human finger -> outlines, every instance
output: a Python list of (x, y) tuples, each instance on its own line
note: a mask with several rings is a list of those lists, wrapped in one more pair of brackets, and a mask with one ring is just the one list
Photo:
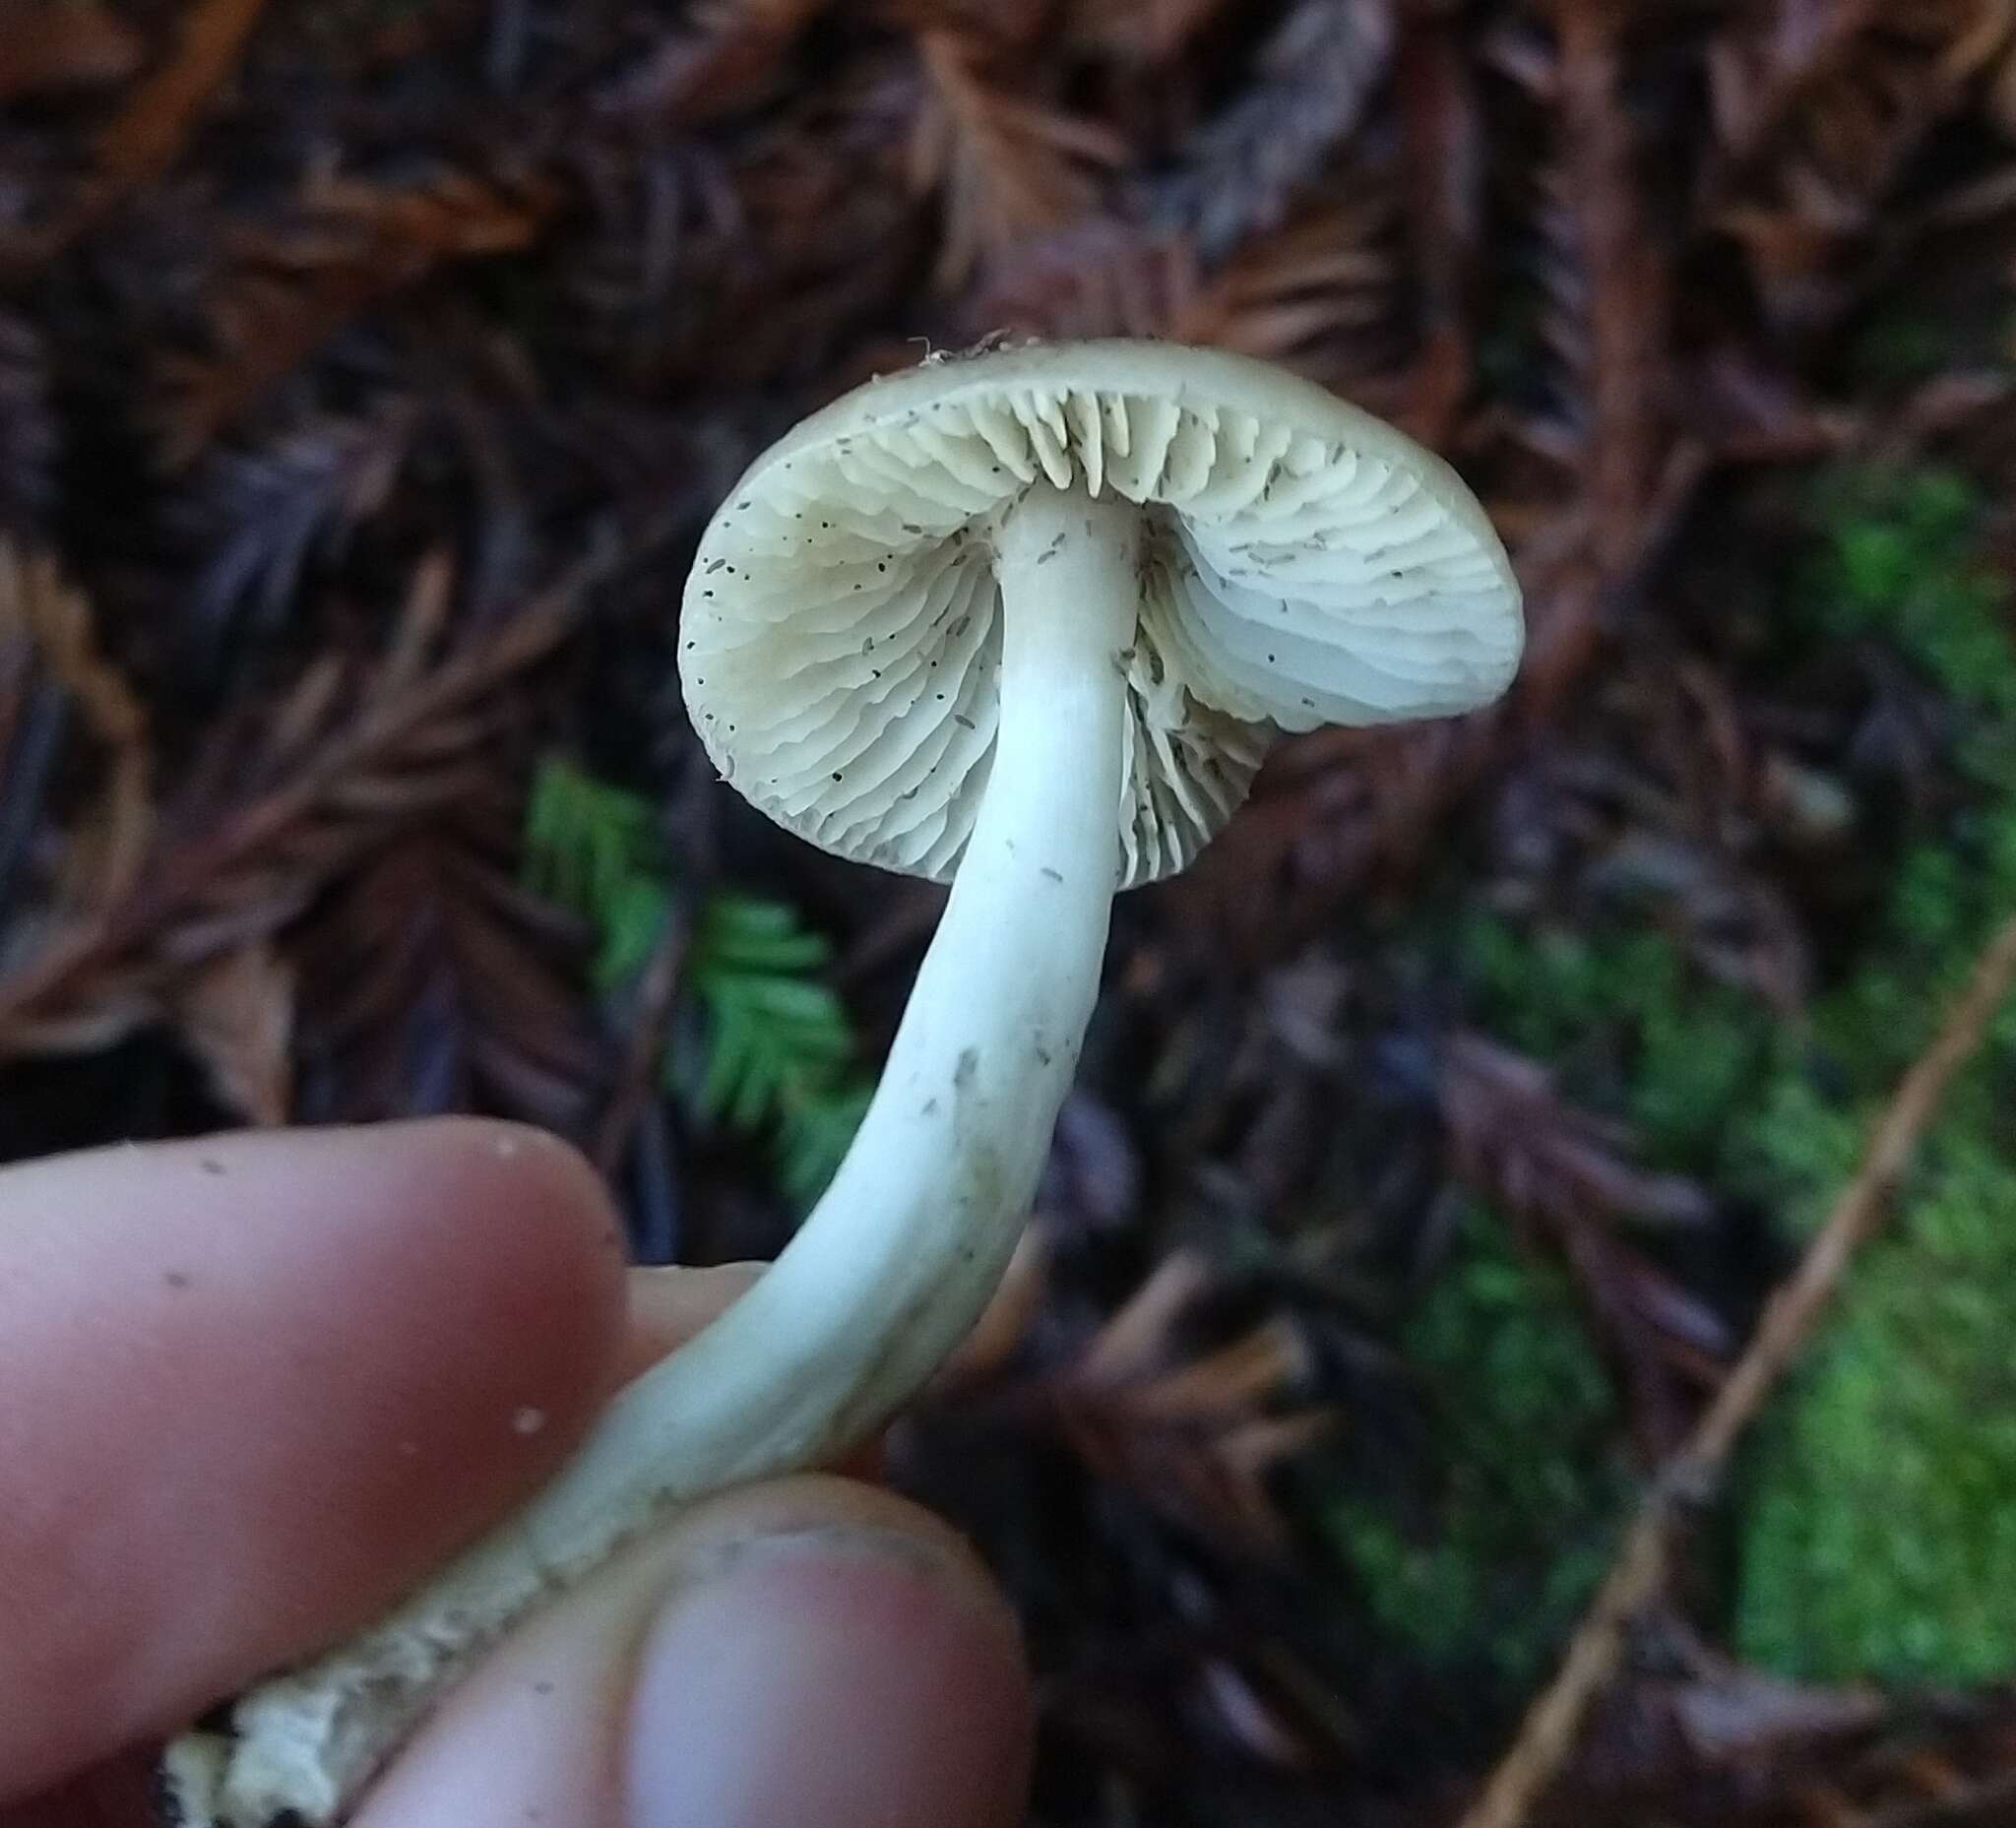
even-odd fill
[(949, 1527), (892, 1495), (830, 1477), (805, 1477), (749, 1488), (700, 1506), (536, 1617), (472, 1672), (366, 1800), (354, 1828), (455, 1828), (473, 1820), (565, 1824), (570, 1828), (1011, 1828), (1023, 1818), (1034, 1712), (1017, 1628), (1007, 1605)]
[(260, 1671), (358, 1624), (553, 1469), (616, 1380), (623, 1295), (619, 1234), (599, 1183), (578, 1155), (539, 1133), (494, 1122), (448, 1121), (354, 1130), (252, 1134), (54, 1159), (0, 1171), (0, 1797), (23, 1793), (188, 1715)]

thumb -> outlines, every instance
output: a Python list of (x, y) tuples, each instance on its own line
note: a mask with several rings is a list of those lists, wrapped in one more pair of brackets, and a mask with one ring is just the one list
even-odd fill
[(947, 1526), (890, 1494), (838, 1479), (801, 1478), (751, 1488), (698, 1507), (528, 1623), (462, 1685), (367, 1799), (355, 1828), (462, 1828), (472, 1820), (570, 1828), (1010, 1828), (1023, 1820), (1033, 1709), (1016, 1621), (972, 1553)]

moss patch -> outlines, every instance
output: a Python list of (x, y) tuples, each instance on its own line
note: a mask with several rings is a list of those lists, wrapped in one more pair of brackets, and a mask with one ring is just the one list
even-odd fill
[(1744, 1522), (1734, 1624), (1744, 1655), (1794, 1676), (1985, 1681), (2016, 1671), (2016, 1140), (1984, 1110), (1980, 1087), (1930, 1150), (1897, 1232), (1870, 1248), (1813, 1359), (1773, 1415), (1758, 1448), (1756, 1482)]
[(1564, 1277), (1519, 1251), (1498, 1215), (1475, 1204), (1465, 1211), (1457, 1254), (1406, 1327), (1402, 1344), (1431, 1412), (1441, 1470), (1403, 1518), (1388, 1498), (1339, 1501), (1325, 1515), (1329, 1538), (1362, 1584), (1377, 1624), (1411, 1652), (1430, 1665), (1474, 1665), (1480, 1659), (1509, 1683), (1527, 1683), (1554, 1653), (1606, 1563), (1628, 1478), (1617, 1449), (1617, 1413), (1607, 1380), (1578, 1322)]
[[(1665, 935), (1644, 927), (1568, 931), (1491, 914), (1467, 923), (1458, 950), (1478, 1020), (1553, 1066), (1576, 1097), (1632, 1117), (1650, 1154), (1768, 1213), (1793, 1238), (1816, 1226), (1857, 1166), (1869, 1126), (1900, 1075), (1929, 1040), (1990, 928), (2016, 905), (2016, 654), (2009, 585), (1977, 559), (1983, 502), (1962, 477), (1922, 471), (1834, 474), (1815, 497), (1821, 534), (1811, 566), (1788, 596), (1786, 639), (1868, 644), (1937, 686), (1950, 711), (1947, 760), (1960, 799), (1897, 858), (1851, 972), (1817, 1000), (1803, 1030), (1785, 1029), (1754, 1001), (1694, 972)], [(1885, 1233), (1859, 1260), (1813, 1351), (1762, 1421), (1732, 1507), (1737, 1535), (1732, 1628), (1743, 1655), (1786, 1675), (1971, 1682), (2016, 1674), (2016, 1010), (2002, 1013), (1990, 1045), (1953, 1092)], [(1397, 1605), (1457, 1617), (1494, 1551), (1474, 1523), (1438, 1558), (1408, 1555), (1370, 1532), (1359, 1564), (1385, 1554)], [(1482, 1429), (1465, 1429), (1460, 1452), (1480, 1456), (1480, 1481), (1495, 1478), (1493, 1432), (1537, 1424), (1494, 1410), (1480, 1389)], [(1558, 1585), (1574, 1587), (1580, 1562), (1565, 1549)], [(1550, 1325), (1540, 1297), (1516, 1330)], [(1476, 1359), (1491, 1383), (1488, 1326)], [(1416, 1348), (1436, 1366), (1433, 1324)]]
[[(1768, 1418), (1754, 1454), (1754, 1483), (1741, 1537), (1734, 1632), (1744, 1654), (1795, 1676), (1980, 1681), (2016, 1673), (2016, 1012), (2004, 1010), (1986, 1050), (1953, 1091), (1886, 1232), (1859, 1261), (1812, 1355)], [(2007, 583), (1973, 561), (1979, 503), (1966, 483), (1938, 473), (1851, 478), (1836, 494), (1817, 600), (1840, 633), (1884, 641), (1944, 689), (1960, 718), (1954, 756), (1968, 801), (1944, 832), (1906, 856), (1893, 881), (1882, 933), (1861, 969), (1814, 1012), (1813, 1049), (1841, 1096), (1821, 1098), (1808, 1077), (1775, 1075), (1739, 1142), (1748, 1181), (1797, 1228), (1811, 1228), (1850, 1171), (1883, 1094), (1930, 1038), (1989, 928), (2016, 904), (2016, 655)]]

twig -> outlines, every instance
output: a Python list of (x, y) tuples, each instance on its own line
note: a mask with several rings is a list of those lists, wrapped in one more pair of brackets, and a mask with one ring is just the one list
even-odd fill
[(1458, 1828), (1521, 1828), (1535, 1799), (1562, 1767), (1590, 1705), (1620, 1660), (1624, 1629), (1666, 1578), (1674, 1523), (1685, 1502), (1719, 1473), (1733, 1444), (1809, 1335), (1858, 1248), (1875, 1229), (1951, 1081), (1979, 1046), (2016, 977), (2016, 916), (2011, 916), (1989, 941), (1938, 1037), (1903, 1077), (1875, 1128), (1858, 1169), (1798, 1265), (1772, 1296), (1749, 1346), (1691, 1433), (1686, 1445), (1644, 1501), (1611, 1570), (1577, 1631), (1557, 1675), (1529, 1710), (1514, 1743)]
[(625, 1057), (593, 1137), (591, 1157), (606, 1177), (613, 1179), (630, 1145), (632, 1134), (655, 1085), (682, 977), (690, 935), (690, 924), (674, 913), (670, 915), (639, 980)]

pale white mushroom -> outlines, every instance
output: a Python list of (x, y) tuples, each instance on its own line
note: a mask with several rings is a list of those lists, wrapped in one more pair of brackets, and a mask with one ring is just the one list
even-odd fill
[(541, 1595), (579, 1578), (668, 1509), (733, 1483), (829, 1461), (876, 1429), (938, 1366), (987, 1302), (1024, 1222), (1097, 993), (1113, 893), (1179, 870), (1234, 811), (1275, 732), (1456, 714), (1493, 699), (1511, 678), (1523, 641), (1517, 586), (1489, 522), (1453, 471), (1395, 431), (1290, 374), (1223, 352), (1138, 343), (1039, 346), (935, 363), (862, 387), (807, 421), (753, 464), (706, 532), (684, 596), (680, 663), (693, 723), (724, 776), (771, 817), (830, 851), (953, 883), (870, 1108), (833, 1184), (776, 1265), (719, 1321), (622, 1393), (577, 1456), (533, 1503), (359, 1638), (238, 1701), (229, 1737), (181, 1740), (166, 1766), (184, 1820), (245, 1828), (289, 1811), (315, 1825), (336, 1819), (447, 1682)]

